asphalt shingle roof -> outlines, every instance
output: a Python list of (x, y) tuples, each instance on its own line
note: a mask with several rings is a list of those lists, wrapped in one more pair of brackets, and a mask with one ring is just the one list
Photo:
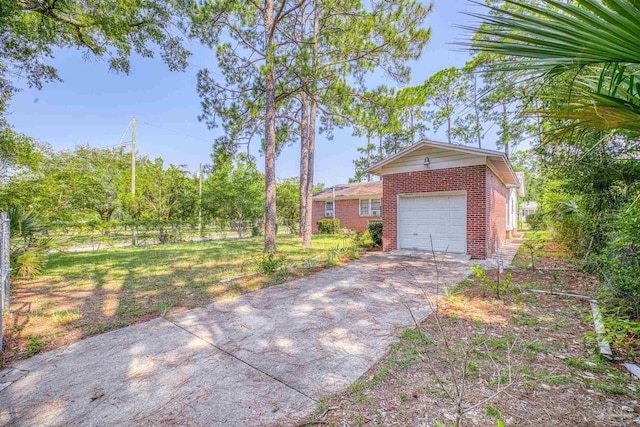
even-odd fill
[[(339, 184), (335, 186), (335, 198), (340, 198), (378, 197), (382, 198), (382, 181), (373, 181), (368, 182), (345, 184)], [(319, 200), (331, 199), (333, 196), (333, 187), (331, 187), (314, 194), (313, 199)]]

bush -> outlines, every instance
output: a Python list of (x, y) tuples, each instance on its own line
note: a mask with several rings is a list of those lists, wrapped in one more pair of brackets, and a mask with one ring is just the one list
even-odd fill
[(345, 227), (340, 229), (338, 234), (343, 237), (348, 238), (350, 238), (354, 237), (357, 232), (354, 230), (350, 228)]
[(363, 233), (357, 231), (353, 237), (353, 241), (354, 245), (358, 248), (370, 248), (375, 245), (373, 240), (369, 231), (368, 230)]
[(368, 231), (375, 246), (380, 247), (382, 246), (383, 242), (382, 238), (383, 234), (383, 222), (370, 222), (368, 225)]
[(541, 213), (535, 212), (528, 215), (527, 215), (525, 220), (528, 225), (530, 226), (531, 230), (536, 231), (538, 231), (544, 229), (544, 219)]
[(26, 279), (36, 277), (42, 273), (45, 267), (47, 259), (47, 254), (50, 250), (55, 248), (53, 238), (46, 236), (46, 230), (38, 216), (31, 212), (23, 212), (19, 207), (11, 207), (8, 212), (10, 220), (10, 254), (11, 276), (17, 278)]
[(604, 285), (602, 289), (601, 298), (607, 311), (616, 311), (621, 317), (629, 317), (633, 320), (640, 320), (640, 205), (640, 203), (632, 204), (623, 208), (612, 223), (612, 232), (608, 233), (608, 244), (599, 256), (592, 256), (590, 260), (593, 264)]
[(320, 219), (317, 223), (319, 233), (324, 234), (338, 234), (340, 231), (340, 219)]

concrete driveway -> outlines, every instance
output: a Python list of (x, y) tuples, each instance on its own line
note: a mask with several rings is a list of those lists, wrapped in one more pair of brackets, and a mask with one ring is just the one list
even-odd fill
[[(405, 255), (371, 254), (347, 265), (322, 271), (308, 277), (179, 314), (167, 319), (161, 318), (89, 338), (65, 348), (35, 356), (0, 372), (0, 425), (187, 425), (222, 426), (289, 425), (297, 423), (315, 409), (321, 396), (342, 390), (368, 370), (386, 351), (402, 329), (413, 325), (407, 304), (419, 320), (430, 313), (424, 296), (435, 293), (435, 268), (428, 256), (416, 257)], [(454, 284), (468, 276), (471, 262), (450, 256), (440, 263), (440, 283)]]

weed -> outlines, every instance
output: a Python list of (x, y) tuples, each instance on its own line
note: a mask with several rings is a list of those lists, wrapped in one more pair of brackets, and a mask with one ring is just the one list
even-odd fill
[(574, 381), (574, 377), (573, 377), (569, 375), (564, 375), (562, 376), (549, 376), (544, 378), (544, 381), (552, 385), (557, 385), (570, 383)]
[(620, 315), (618, 311), (606, 313), (602, 316), (602, 321), (606, 330), (605, 339), (610, 342), (616, 347), (623, 348), (628, 350), (633, 348), (640, 334), (640, 322), (631, 320), (627, 317)]
[(144, 311), (144, 307), (136, 300), (131, 299), (129, 300), (122, 300), (118, 306), (116, 313), (119, 317), (124, 318), (128, 318), (137, 317), (141, 315)]
[(45, 345), (41, 342), (39, 337), (35, 336), (31, 336), (27, 337), (28, 342), (27, 355), (26, 356), (31, 357), (36, 354), (43, 350)]
[(159, 312), (161, 317), (165, 317), (174, 306), (173, 302), (162, 301), (155, 304), (155, 309)]
[(286, 260), (284, 256), (277, 257), (274, 253), (270, 252), (271, 253), (262, 254), (254, 258), (256, 264), (256, 268), (258, 272), (264, 275), (269, 276), (273, 275), (278, 269), (282, 267)]
[(504, 373), (503, 373), (498, 376), (492, 380), (487, 383), (489, 387), (498, 386), (503, 385), (509, 383), (509, 378), (508, 374)]
[(627, 395), (630, 393), (626, 389), (618, 385), (615, 385), (604, 382), (598, 381), (588, 381), (587, 379), (586, 383), (591, 387), (602, 392), (608, 394), (623, 395)]
[(550, 293), (554, 295), (555, 289), (556, 289), (561, 287), (562, 283), (562, 282), (559, 278), (559, 274), (557, 271), (553, 271), (552, 274), (552, 280), (550, 283)]
[(67, 325), (81, 319), (83, 314), (80, 310), (65, 310), (63, 311), (56, 311), (52, 313), (50, 317), (51, 321), (57, 324), (62, 325)]
[(591, 361), (586, 361), (573, 358), (567, 358), (565, 361), (568, 366), (570, 367), (579, 369), (595, 373), (604, 373), (608, 371), (607, 367), (600, 363), (596, 363)]
[(403, 340), (410, 341), (414, 345), (419, 343), (428, 344), (432, 341), (417, 328), (411, 328), (403, 331), (398, 337)]
[(302, 264), (303, 268), (308, 269), (306, 270), (311, 270), (315, 268), (319, 265), (319, 261), (315, 258), (310, 258), (305, 260), (304, 260)]
[(518, 326), (530, 326), (534, 327), (540, 325), (541, 323), (539, 320), (531, 318), (529, 314), (523, 311), (517, 311), (511, 321), (513, 325)]
[(486, 270), (476, 264), (473, 264), (472, 267), (473, 272), (478, 280), (484, 285), (486, 289), (491, 290), (495, 293), (497, 299), (501, 299), (508, 292), (511, 287), (512, 281), (512, 274), (507, 274), (502, 282), (501, 282), (499, 270), (496, 270), (496, 279), (490, 279), (487, 275)]
[(531, 342), (526, 345), (527, 349), (537, 353), (542, 353), (546, 354), (548, 351), (547, 347), (539, 343), (535, 342)]
[(496, 408), (492, 406), (487, 406), (486, 409), (486, 415), (493, 418), (499, 418), (502, 416), (501, 415), (500, 411)]
[(533, 233), (533, 238), (525, 240), (522, 245), (529, 253), (531, 263), (530, 265), (532, 270), (536, 269), (535, 261), (537, 253), (542, 250), (543, 250), (545, 246), (545, 242), (543, 238), (537, 233)]
[(488, 336), (483, 336), (475, 338), (471, 341), (475, 345), (484, 345), (495, 350), (506, 351), (511, 343), (515, 342), (515, 336), (509, 335), (503, 338), (496, 338)]

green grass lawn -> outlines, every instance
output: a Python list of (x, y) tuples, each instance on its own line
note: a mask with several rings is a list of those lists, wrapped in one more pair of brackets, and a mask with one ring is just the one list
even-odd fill
[[(212, 302), (271, 285), (327, 264), (327, 254), (331, 255), (330, 263), (341, 257), (332, 255), (335, 248), (349, 246), (350, 240), (338, 236), (316, 235), (313, 239), (313, 249), (303, 249), (299, 238), (292, 236), (278, 236), (278, 256), (286, 259), (282, 272), (270, 277), (252, 274), (259, 268), (255, 258), (261, 257), (263, 237), (171, 244), (143, 247), (115, 248), (92, 252), (50, 254), (44, 275), (36, 279), (14, 281), (12, 288), (11, 315), (5, 318), (5, 339), (10, 348), (5, 354), (5, 360), (22, 357), (35, 348), (39, 351), (56, 347), (77, 339), (176, 311), (202, 306)], [(247, 276), (238, 280), (224, 281), (242, 275)], [(14, 357), (6, 355), (12, 352), (14, 346)]]

